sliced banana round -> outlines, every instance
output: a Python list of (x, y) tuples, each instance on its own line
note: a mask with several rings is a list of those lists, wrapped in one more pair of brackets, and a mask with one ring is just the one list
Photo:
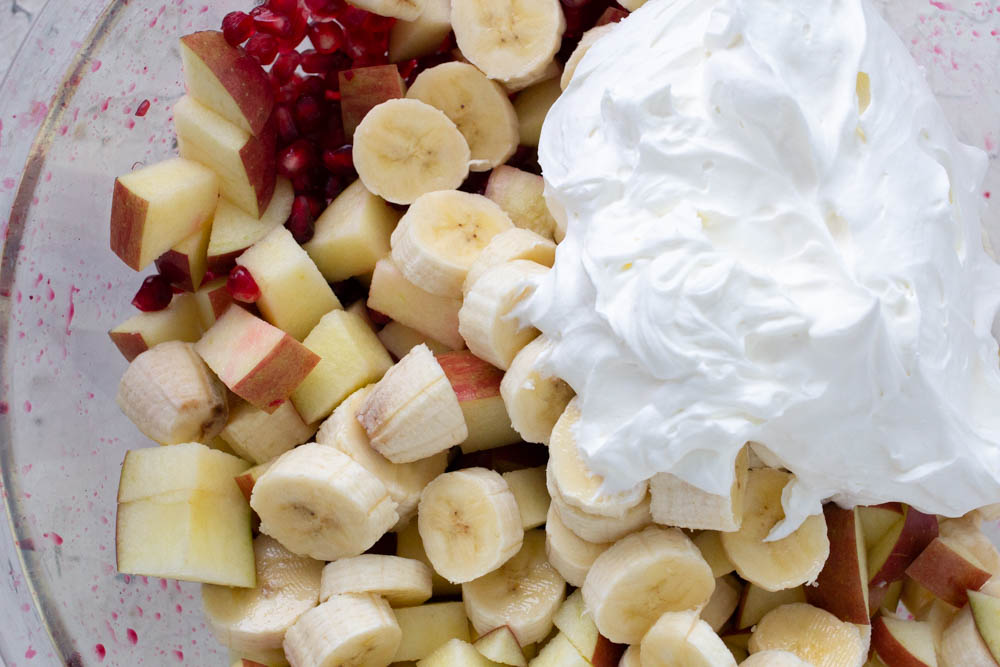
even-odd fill
[(642, 667), (675, 667), (682, 666), (715, 667), (736, 667), (736, 662), (732, 654), (719, 636), (695, 611), (665, 612), (642, 638), (640, 646), (640, 663)]
[(614, 518), (622, 518), (632, 508), (648, 498), (648, 484), (643, 482), (628, 490), (611, 494), (602, 491), (604, 478), (592, 472), (586, 464), (575, 437), (576, 426), (581, 416), (578, 398), (573, 398), (568, 404), (552, 430), (549, 445), (549, 459), (547, 467), (547, 484), (551, 496), (558, 495), (563, 502), (589, 513)]
[(395, 204), (410, 204), (424, 193), (457, 188), (469, 173), (470, 153), (468, 143), (453, 122), (441, 111), (418, 100), (408, 99), (394, 99), (379, 104), (368, 113), (355, 131), (353, 150), (354, 163), (363, 184), (371, 192)]
[(545, 549), (545, 533), (539, 529), (525, 532), (522, 546), (519, 552), (496, 570), (462, 585), (463, 603), (477, 633), (481, 635), (504, 624), (510, 627), (521, 646), (542, 640), (552, 631), (554, 616), (565, 596), (566, 582), (547, 560)]
[(564, 525), (581, 539), (594, 543), (614, 542), (649, 525), (652, 521), (648, 495), (637, 505), (627, 510), (623, 517), (617, 518), (592, 514), (568, 504), (559, 495), (551, 495), (550, 507), (554, 507)]
[(453, 121), (469, 144), (473, 171), (486, 171), (506, 162), (516, 151), (519, 141), (518, 117), (504, 89), (498, 84), (488, 78), (473, 65), (461, 62), (449, 62), (422, 71), (407, 91), (407, 97), (419, 100), (440, 110)]
[(393, 463), (410, 463), (445, 453), (452, 446), (463, 442), (468, 436), (468, 428), (456, 394), (442, 368), (425, 344), (416, 346), (384, 375), (362, 402), (356, 418), (368, 435), (371, 448)]
[(250, 503), (261, 519), (260, 532), (273, 537), (294, 553), (326, 561), (357, 555), (368, 549), (398, 521), (395, 503), (380, 480), (348, 456), (329, 446), (310, 443), (286, 452), (258, 479), (253, 488)]
[(791, 473), (772, 468), (761, 468), (748, 471), (741, 528), (737, 531), (721, 533), (720, 537), (723, 548), (739, 574), (745, 579), (768, 591), (784, 590), (815, 580), (828, 558), (830, 549), (825, 518), (822, 514), (811, 516), (790, 535), (782, 539), (770, 542), (764, 541), (777, 523), (785, 518), (781, 502), (783, 489), (793, 478)]
[(440, 475), (424, 489), (418, 509), (418, 528), (427, 556), (435, 571), (453, 584), (468, 582), (495, 570), (517, 553), (521, 548), (524, 534), (517, 503), (506, 482), (499, 473), (483, 468), (469, 468)]
[(421, 492), (430, 481), (445, 471), (447, 464), (447, 450), (410, 463), (393, 463), (377, 452), (371, 445), (367, 434), (357, 418), (364, 402), (374, 389), (374, 384), (357, 391), (342, 402), (321, 426), (316, 436), (316, 443), (332, 446), (346, 454), (379, 479), (385, 486), (389, 494), (396, 503), (400, 522), (405, 523), (415, 515)]
[(274, 539), (266, 535), (258, 535), (253, 543), (258, 586), (254, 588), (236, 588), (206, 584), (202, 586), (202, 601), (207, 623), (217, 640), (237, 653), (252, 655), (281, 648), (285, 632), (303, 613), (317, 605), (324, 562), (291, 553)]
[(553, 242), (530, 230), (515, 227), (499, 233), (491, 239), (469, 268), (462, 288), (464, 296), (487, 270), (513, 260), (528, 260), (548, 268), (554, 264), (556, 247)]
[(390, 663), (401, 642), (402, 632), (388, 603), (377, 595), (363, 594), (334, 595), (327, 601), (302, 615), (287, 632), (284, 641), (284, 650), (291, 667), (381, 667)]
[(700, 609), (710, 598), (716, 585), (710, 568), (691, 540), (678, 529), (649, 527), (619, 541), (597, 558), (586, 578), (582, 589), (586, 607), (602, 635), (614, 642), (637, 644), (664, 612)]
[(549, 444), (551, 435), (556, 424), (574, 395), (572, 388), (561, 379), (544, 371), (539, 364), (540, 360), (552, 347), (551, 341), (545, 336), (539, 336), (527, 345), (515, 356), (501, 382), (500, 391), (512, 425), (526, 442)]
[(563, 91), (567, 88), (574, 75), (577, 68), (584, 56), (595, 43), (614, 28), (616, 24), (607, 24), (601, 26), (595, 27), (585, 32), (567, 61), (562, 73), (560, 80), (560, 86)]
[(540, 76), (553, 60), (560, 46), (566, 23), (559, 0), (452, 0), (452, 25), (458, 46), (464, 56), (490, 78), (516, 85), (522, 81), (529, 81)]
[(425, 194), (414, 201), (391, 235), (392, 258), (408, 280), (427, 292), (441, 296), (459, 299), (462, 295), (462, 286), (470, 267), (490, 241), (498, 234), (514, 227), (509, 217), (497, 204), (481, 195), (449, 190)]
[(866, 660), (866, 649), (859, 630), (855, 625), (841, 621), (831, 613), (808, 604), (796, 603), (781, 606), (768, 613), (758, 622), (749, 640), (748, 648), (751, 655), (768, 650), (781, 650), (790, 652), (802, 660), (816, 667), (856, 667)]
[(815, 667), (789, 651), (772, 649), (758, 652), (739, 663), (739, 667)]
[(402, 607), (420, 605), (432, 596), (432, 572), (427, 565), (417, 560), (388, 555), (363, 554), (352, 558), (344, 558), (330, 563), (323, 567), (319, 600), (324, 602), (334, 595), (353, 593), (370, 593), (381, 596), (393, 607)]
[(427, 0), (351, 0), (354, 6), (381, 16), (391, 17), (406, 21), (415, 21), (421, 16), (427, 4)]
[(117, 395), (117, 402), (124, 414), (148, 437), (162, 444), (179, 444), (189, 442), (209, 442), (224, 429), (228, 416), (228, 411), (225, 388), (195, 351), (192, 343), (169, 341), (157, 345), (134, 358), (121, 378)]
[(594, 543), (583, 540), (565, 526), (554, 506), (550, 504), (545, 526), (546, 540), (546, 554), (550, 563), (571, 586), (582, 587), (586, 576), (596, 559), (610, 547), (613, 543)]
[(549, 269), (529, 260), (515, 260), (487, 269), (468, 292), (459, 313), (459, 331), (471, 352), (480, 358), (501, 369), (507, 369), (518, 352), (539, 334), (538, 330), (522, 323), (510, 314), (513, 308), (534, 290), (532, 281), (544, 275)]

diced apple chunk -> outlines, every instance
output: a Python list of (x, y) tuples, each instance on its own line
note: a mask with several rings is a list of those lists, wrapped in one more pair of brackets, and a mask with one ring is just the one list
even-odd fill
[(433, 53), (442, 43), (451, 31), (450, 15), (451, 7), (449, 0), (427, 0), (424, 10), (415, 21), (397, 21), (391, 29), (389, 43), (389, 61), (397, 63)]
[(432, 339), (418, 331), (398, 322), (390, 321), (377, 334), (381, 342), (396, 359), (404, 357), (414, 347), (424, 343), (435, 355), (446, 353), (451, 349), (445, 345)]
[(994, 660), (1000, 663), (1000, 599), (984, 593), (971, 590), (968, 595), (969, 599), (969, 604), (975, 623), (980, 635), (987, 646)]
[(517, 502), (523, 529), (527, 530), (544, 525), (549, 511), (550, 498), (546, 485), (546, 473), (545, 466), (510, 471), (502, 474)]
[(531, 86), (520, 92), (513, 103), (519, 121), (520, 145), (538, 147), (543, 122), (551, 107), (561, 94), (560, 78), (556, 76)]
[(327, 312), (343, 308), (338, 299), (314, 263), (286, 228), (279, 226), (237, 258), (237, 264), (247, 268), (260, 290), (260, 297), (256, 304), (264, 318), (299, 341), (303, 340)]
[(200, 287), (207, 270), (207, 251), (211, 230), (211, 223), (204, 225), (201, 229), (179, 243), (155, 260), (155, 265), (159, 273), (168, 278), (172, 284), (186, 291), (193, 292)]
[(339, 89), (341, 96), (341, 114), (346, 137), (352, 138), (357, 127), (372, 108), (388, 100), (405, 97), (405, 85), (395, 64), (388, 64), (339, 71)]
[(485, 196), (499, 205), (508, 215), (516, 227), (530, 230), (549, 240), (553, 240), (556, 222), (549, 211), (543, 196), (544, 182), (541, 176), (502, 164), (493, 170), (487, 183)]
[(458, 398), (470, 434), (461, 445), (462, 451), (466, 453), (499, 447), (521, 441), (521, 437), (513, 428), (500, 392), (500, 383), (503, 377), (503, 372), (467, 351), (455, 351), (436, 356)]
[(934, 638), (930, 627), (927, 623), (899, 619), (891, 616), (876, 616), (872, 624), (872, 645), (875, 653), (886, 665), (916, 665), (937, 666)]
[(250, 527), (250, 508), (232, 479), (249, 466), (246, 462), (196, 443), (161, 448), (129, 452), (123, 465), (116, 528), (117, 563), (119, 572), (241, 587), (254, 587), (255, 569)]
[(408, 281), (390, 258), (378, 260), (373, 273), (367, 306), (456, 350), (464, 348), (465, 342), (458, 330), (458, 313), (462, 305), (462, 300), (430, 294)]
[(176, 294), (167, 308), (160, 311), (140, 312), (110, 330), (109, 336), (124, 356), (130, 362), (141, 353), (163, 342), (174, 340), (189, 342), (196, 342), (202, 334), (203, 329), (197, 301), (192, 294)]
[(421, 660), (449, 641), (456, 639), (465, 642), (469, 640), (469, 623), (463, 604), (459, 602), (442, 602), (395, 609), (396, 620), (402, 632), (402, 640), (392, 662), (411, 660)]
[(823, 507), (830, 547), (830, 554), (814, 586), (806, 586), (806, 596), (809, 603), (833, 614), (843, 621), (865, 625), (869, 624), (869, 594), (867, 556), (860, 514), (857, 509), (844, 510), (831, 502)]
[(331, 282), (338, 282), (373, 271), (377, 262), (390, 254), (390, 237), (401, 215), (383, 200), (366, 189), (361, 181), (357, 180), (340, 194), (316, 220), (314, 237), (303, 246), (326, 279)]
[(274, 412), (320, 361), (320, 357), (283, 331), (256, 317), (239, 306), (232, 305), (202, 337), (196, 345), (196, 350), (229, 389), (253, 405), (269, 413)]
[(314, 422), (329, 415), (337, 405), (353, 392), (371, 383), (378, 381), (393, 364), (390, 356), (369, 326), (356, 314), (341, 310), (334, 310), (324, 316), (304, 340), (304, 345), (322, 359), (292, 394), (292, 401), (306, 422)]
[(270, 461), (292, 448), (309, 440), (317, 429), (319, 425), (305, 422), (295, 408), (291, 401), (284, 402), (272, 413), (265, 412), (237, 398), (238, 403), (230, 408), (229, 420), (220, 435), (239, 457), (258, 464)]
[(197, 163), (180, 157), (143, 168), (118, 178), (115, 182), (110, 223), (111, 249), (132, 269), (141, 270), (162, 254), (199, 231), (210, 221), (217, 205), (220, 181), (213, 171)]
[[(557, 611), (553, 620), (560, 636), (564, 637), (580, 656), (584, 659), (586, 664), (596, 665), (615, 665), (624, 651), (624, 645), (615, 644), (599, 633), (598, 629), (585, 607), (581, 590), (579, 589), (568, 596)], [(551, 665), (562, 665), (562, 662), (552, 662)], [(539, 658), (547, 651), (543, 648)], [(576, 664), (571, 660), (568, 664)], [(559, 647), (559, 652), (565, 650)], [(557, 641), (553, 639), (549, 643)]]
[(771, 611), (786, 604), (804, 603), (806, 599), (804, 587), (800, 586), (775, 592), (769, 592), (751, 583), (744, 588), (737, 613), (735, 627), (739, 629), (750, 628)]
[(565, 633), (560, 632), (546, 643), (535, 658), (528, 664), (532, 667), (591, 667), (592, 663), (584, 658), (570, 640)]
[(526, 667), (527, 662), (523, 651), (510, 627), (505, 625), (488, 632), (474, 642), (473, 646), (484, 656), (495, 663), (517, 667)]
[(944, 601), (956, 607), (963, 607), (968, 601), (968, 590), (976, 591), (990, 579), (991, 574), (985, 570), (976, 558), (957, 542), (944, 537), (936, 537), (906, 569), (906, 575)]
[(476, 650), (474, 646), (466, 641), (458, 639), (452, 639), (439, 647), (432, 653), (417, 663), (417, 667), (499, 667), (498, 663), (491, 661)]
[(275, 228), (285, 223), (289, 217), (295, 195), (291, 182), (285, 178), (280, 176), (276, 179), (274, 191), (270, 203), (260, 218), (255, 217), (224, 198), (220, 199), (213, 221), (210, 240), (207, 251), (207, 268), (219, 275), (224, 273), (228, 274), (234, 265), (237, 257), (255, 243), (263, 238)]
[(208, 329), (214, 324), (218, 317), (222, 315), (233, 302), (232, 296), (226, 287), (227, 277), (222, 277), (205, 284), (192, 295), (197, 304), (199, 317), (203, 328)]

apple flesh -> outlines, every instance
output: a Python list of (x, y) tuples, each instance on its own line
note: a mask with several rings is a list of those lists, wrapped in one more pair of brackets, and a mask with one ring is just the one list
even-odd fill
[(206, 272), (207, 266), (207, 252), (211, 231), (211, 224), (206, 224), (199, 230), (173, 247), (155, 260), (155, 264), (159, 273), (167, 277), (172, 284), (188, 292), (193, 292), (199, 288)]
[(400, 359), (417, 345), (424, 344), (436, 355), (448, 352), (449, 348), (445, 345), (428, 337), (416, 330), (394, 321), (390, 321), (377, 334), (382, 343), (395, 359)]
[(268, 206), (259, 219), (224, 198), (220, 199), (213, 221), (207, 253), (207, 268), (217, 275), (228, 274), (235, 264), (236, 258), (278, 226), (284, 225), (290, 215), (295, 194), (291, 182), (280, 175), (275, 182), (274, 192)]
[(437, 360), (456, 393), (470, 434), (460, 446), (464, 453), (499, 447), (519, 442), (522, 438), (513, 428), (500, 392), (500, 384), (503, 377), (503, 372), (467, 351), (458, 351), (437, 355)]
[(465, 348), (465, 342), (458, 330), (458, 313), (462, 305), (462, 300), (430, 294), (407, 280), (392, 260), (387, 257), (378, 261), (373, 272), (368, 301), (368, 307), (441, 343), (454, 350)]
[(203, 332), (203, 328), (197, 301), (192, 294), (176, 294), (166, 309), (159, 311), (141, 312), (133, 316), (109, 331), (109, 337), (129, 363), (141, 353), (161, 343), (176, 340), (193, 343), (199, 339)]
[(303, 248), (297, 243), (289, 230), (279, 225), (237, 258), (237, 264), (247, 269), (260, 289), (260, 297), (256, 304), (264, 318), (299, 341), (303, 340), (328, 312), (342, 309), (342, 305), (314, 263)]
[(396, 556), (417, 560), (427, 565), (432, 570), (432, 590), (435, 597), (441, 597), (456, 596), (461, 594), (461, 585), (452, 583), (446, 580), (434, 570), (424, 549), (418, 529), (417, 522), (413, 521), (407, 526), (397, 531)]
[(875, 652), (884, 663), (892, 667), (936, 667), (937, 663), (934, 639), (930, 626), (924, 622), (904, 620), (890, 616), (876, 616), (872, 622), (872, 646)]
[(767, 591), (754, 584), (750, 583), (744, 587), (735, 619), (735, 628), (739, 630), (751, 628), (755, 625), (769, 612), (783, 605), (806, 602), (806, 594), (803, 586), (773, 592)]
[(562, 93), (559, 75), (549, 79), (535, 84), (519, 92), (514, 101), (514, 107), (517, 114), (519, 125), (520, 144), (537, 148), (539, 143), (542, 125), (551, 107)]
[(243, 399), (265, 412), (273, 413), (320, 361), (320, 357), (283, 331), (260, 319), (238, 306), (232, 305), (202, 337), (195, 346), (198, 353), (228, 388)]
[(904, 506), (900, 503), (895, 502), (871, 506), (862, 506), (858, 508), (866, 544), (866, 549), (870, 550), (890, 529), (903, 520)]
[(241, 493), (249, 504), (253, 489), (256, 483), (265, 472), (274, 464), (273, 460), (252, 467), (235, 476), (234, 480)]
[[(402, 639), (392, 662), (423, 659), (450, 640), (468, 641), (470, 637), (469, 622), (462, 602), (441, 602), (394, 609), (397, 622), (402, 632)], [(474, 654), (481, 656), (474, 648)]]
[(497, 667), (495, 663), (484, 656), (471, 644), (459, 639), (451, 639), (437, 648), (430, 654), (419, 661), (418, 666), (423, 667)]
[(905, 507), (902, 521), (894, 524), (872, 548), (867, 551), (869, 582), (873, 587), (901, 579), (906, 569), (938, 535), (938, 521), (936, 516), (925, 514), (911, 507)]
[(395, 64), (388, 64), (339, 71), (339, 89), (341, 96), (341, 113), (345, 136), (349, 139), (353, 137), (355, 131), (369, 111), (376, 106), (389, 100), (403, 98), (406, 92), (404, 83)]
[(451, 7), (449, 0), (427, 0), (424, 9), (418, 18), (413, 21), (396, 21), (390, 32), (389, 47), (389, 57), (391, 62), (398, 63), (431, 54), (439, 47), (451, 31), (450, 15)]
[(158, 257), (197, 232), (210, 222), (218, 201), (219, 180), (213, 171), (197, 163), (179, 157), (143, 168), (115, 180), (110, 223), (110, 247), (129, 266), (137, 271), (145, 268)]
[(543, 196), (544, 182), (543, 177), (506, 165), (501, 165), (492, 170), (484, 195), (499, 205), (508, 215), (516, 227), (530, 230), (549, 240), (553, 240), (556, 223), (549, 211)]
[(984, 569), (974, 557), (958, 543), (945, 537), (936, 537), (906, 569), (906, 575), (942, 600), (956, 607), (963, 607), (968, 601), (967, 590), (977, 591), (992, 577), (990, 573)]
[(273, 123), (264, 127), (259, 135), (254, 135), (232, 123), (188, 95), (181, 98), (173, 109), (180, 156), (198, 162), (212, 169), (220, 177), (220, 192), (222, 196), (254, 217), (259, 218), (268, 207), (275, 188), (276, 176), (276, 133)]
[(842, 621), (865, 625), (869, 624), (869, 592), (867, 558), (865, 543), (860, 515), (857, 509), (845, 510), (832, 503), (828, 503), (823, 507), (830, 544), (830, 554), (814, 585), (805, 588), (807, 602), (831, 613)]
[(546, 485), (546, 471), (544, 466), (506, 472), (502, 475), (516, 501), (521, 518), (523, 530), (529, 530), (544, 525), (549, 511), (550, 498)]
[(373, 271), (377, 262), (390, 254), (390, 237), (401, 215), (383, 200), (366, 189), (361, 181), (357, 180), (340, 194), (320, 216), (316, 221), (314, 237), (303, 246), (328, 282), (338, 282)]
[[(600, 634), (590, 615), (586, 610), (581, 589), (577, 589), (565, 600), (557, 611), (553, 619), (554, 626), (559, 630), (559, 635), (564, 637), (586, 664), (597, 666), (605, 665), (609, 666), (616, 665), (626, 647), (612, 642)], [(537, 660), (540, 660), (547, 649), (543, 648)], [(572, 664), (572, 653), (565, 656), (570, 659)], [(557, 653), (562, 654), (564, 649), (560, 648)], [(553, 666), (562, 663), (552, 662)], [(556, 640), (552, 639), (549, 644)]]
[(194, 299), (197, 304), (199, 317), (203, 328), (209, 329), (234, 301), (226, 286), (227, 278), (223, 276), (201, 286), (193, 295)]
[[(547, 642), (534, 659), (530, 662), (531, 667), (590, 667), (597, 663), (591, 663), (583, 657), (565, 633), (560, 632)], [(617, 663), (604, 661), (603, 665), (610, 667)]]
[(980, 635), (987, 646), (994, 660), (1000, 663), (1000, 599), (977, 591), (968, 591), (969, 604), (974, 621)]
[(742, 582), (734, 575), (726, 575), (716, 579), (716, 585), (712, 595), (700, 613), (700, 617), (717, 633), (721, 630), (732, 616), (738, 606), (742, 591)]
[(189, 94), (196, 100), (232, 123), (256, 136), (265, 130), (274, 105), (274, 96), (268, 76), (256, 61), (242, 49), (229, 45), (222, 33), (217, 31), (203, 31), (187, 35), (179, 39), (186, 87)]
[(995, 667), (1000, 664), (991, 652), (977, 626), (971, 606), (965, 606), (955, 617), (943, 632), (939, 648), (939, 653), (945, 667)]
[(484, 656), (495, 663), (517, 667), (527, 667), (527, 662), (523, 651), (514, 634), (508, 626), (504, 625), (486, 633), (474, 642), (473, 646)]
[(305, 422), (290, 401), (283, 402), (274, 412), (269, 414), (244, 401), (236, 399), (230, 409), (229, 420), (219, 435), (240, 458), (259, 464), (273, 460), (285, 452), (300, 444), (307, 442), (317, 430), (318, 425)]
[(895, 614), (898, 608), (904, 585), (904, 580), (898, 580), (887, 585), (883, 585), (875, 587), (869, 586), (869, 615), (874, 616), (880, 609), (890, 614)]

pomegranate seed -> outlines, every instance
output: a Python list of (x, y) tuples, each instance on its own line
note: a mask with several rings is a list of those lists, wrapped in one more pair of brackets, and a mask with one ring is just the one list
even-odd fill
[(237, 265), (231, 272), (227, 280), (226, 287), (227, 290), (234, 300), (246, 303), (255, 303), (261, 296), (261, 290), (249, 271), (245, 267)]
[(254, 25), (257, 30), (277, 37), (287, 37), (291, 35), (292, 31), (292, 22), (290, 18), (284, 14), (280, 14), (264, 6), (259, 6), (253, 10), (251, 14), (253, 18)]
[(297, 126), (301, 132), (308, 133), (320, 127), (323, 119), (323, 108), (320, 102), (314, 97), (310, 95), (303, 95), (296, 101), (294, 109), (294, 115)]
[(345, 190), (348, 184), (344, 179), (336, 175), (330, 175), (327, 180), (323, 190), (324, 195), (329, 201), (334, 199)]
[(295, 101), (299, 95), (299, 86), (297, 80), (292, 80), (280, 86), (272, 77), (273, 88), (276, 102), (280, 104), (289, 104)]
[(325, 17), (335, 17), (346, 8), (346, 3), (342, 0), (305, 0), (306, 7), (315, 15)]
[(325, 73), (334, 69), (341, 59), (337, 58), (336, 54), (327, 54), (318, 52), (314, 49), (303, 51), (301, 66), (304, 72), (308, 73), (319, 74)]
[(251, 37), (255, 31), (253, 19), (247, 13), (240, 11), (232, 11), (223, 18), (222, 25), (222, 30), (225, 38), (228, 43), (233, 46), (237, 46), (241, 44)]
[(374, 323), (381, 325), (387, 324), (392, 320), (388, 316), (374, 309), (368, 308), (369, 316)]
[(575, 9), (582, 7), (590, 3), (592, 0), (561, 0), (561, 2), (564, 6), (568, 8)]
[(609, 7), (600, 17), (594, 27), (612, 23), (616, 23), (628, 16), (629, 12), (625, 10), (614, 7)]
[(304, 10), (300, 10), (293, 13), (291, 17), (292, 25), (291, 33), (286, 37), (280, 37), (282, 51), (288, 51), (295, 50), (298, 46), (305, 38), (308, 32), (309, 26), (309, 21), (308, 16)]
[(325, 54), (332, 53), (338, 50), (342, 45), (344, 38), (343, 30), (337, 22), (333, 21), (317, 22), (309, 27), (308, 34), (311, 42), (317, 52)]
[(288, 51), (278, 56), (271, 70), (271, 74), (279, 81), (283, 83), (291, 80), (301, 61), (301, 55), (296, 51)]
[(294, 199), (291, 213), (285, 225), (299, 244), (303, 244), (309, 241), (313, 237), (314, 231), (314, 216), (313, 216), (309, 197), (304, 195), (299, 195)]
[(328, 170), (332, 172), (340, 172), (349, 171), (354, 170), (352, 150), (352, 145), (346, 145), (334, 150), (324, 150), (322, 157), (323, 161)]
[(281, 146), (287, 145), (294, 141), (300, 136), (291, 109), (283, 103), (275, 106), (273, 113)]
[(322, 97), (328, 85), (327, 81), (322, 76), (310, 76), (303, 79), (299, 84), (300, 95), (309, 95), (318, 98)]
[(460, 191), (481, 195), (485, 193), (488, 180), (491, 172), (486, 171), (484, 172), (472, 172), (465, 181), (459, 188)]
[(404, 80), (408, 79), (417, 67), (418, 63), (417, 59), (412, 59), (399, 64), (398, 67), (399, 74)]
[(277, 157), (277, 169), (280, 174), (290, 178), (295, 178), (309, 169), (314, 164), (314, 150), (311, 143), (301, 139), (280, 151)]
[(173, 291), (169, 280), (164, 276), (157, 274), (145, 278), (140, 288), (135, 295), (131, 303), (139, 310), (145, 312), (159, 311), (165, 309), (171, 302), (173, 295)]
[(275, 11), (286, 15), (290, 15), (298, 9), (298, 0), (268, 0), (268, 6)]
[(266, 33), (261, 32), (254, 35), (250, 38), (245, 47), (246, 52), (258, 62), (262, 66), (270, 65), (274, 60), (277, 54), (278, 48), (277, 40), (271, 35)]
[(138, 106), (135, 112), (135, 116), (140, 117), (144, 117), (148, 111), (151, 105), (149, 100), (145, 98)]

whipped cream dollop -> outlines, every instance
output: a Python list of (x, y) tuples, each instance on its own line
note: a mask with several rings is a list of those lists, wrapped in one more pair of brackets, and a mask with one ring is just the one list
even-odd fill
[(845, 506), (903, 500), (923, 511), (955, 516), (1000, 500), (1000, 363), (991, 330), (1000, 302), (1000, 270), (983, 247), (980, 218), (986, 155), (959, 142), (916, 64), (893, 31), (866, 0), (650, 0), (592, 47), (545, 121), (539, 152), (549, 203), (568, 228), (552, 269), (518, 313), (555, 342), (547, 366), (578, 391), (582, 413), (578, 435), (582, 451), (609, 491), (626, 489), (659, 472), (670, 472), (709, 493), (729, 494), (736, 455), (749, 440), (769, 464), (784, 466), (796, 475), (782, 497), (786, 518), (771, 535), (781, 538), (831, 499)]

